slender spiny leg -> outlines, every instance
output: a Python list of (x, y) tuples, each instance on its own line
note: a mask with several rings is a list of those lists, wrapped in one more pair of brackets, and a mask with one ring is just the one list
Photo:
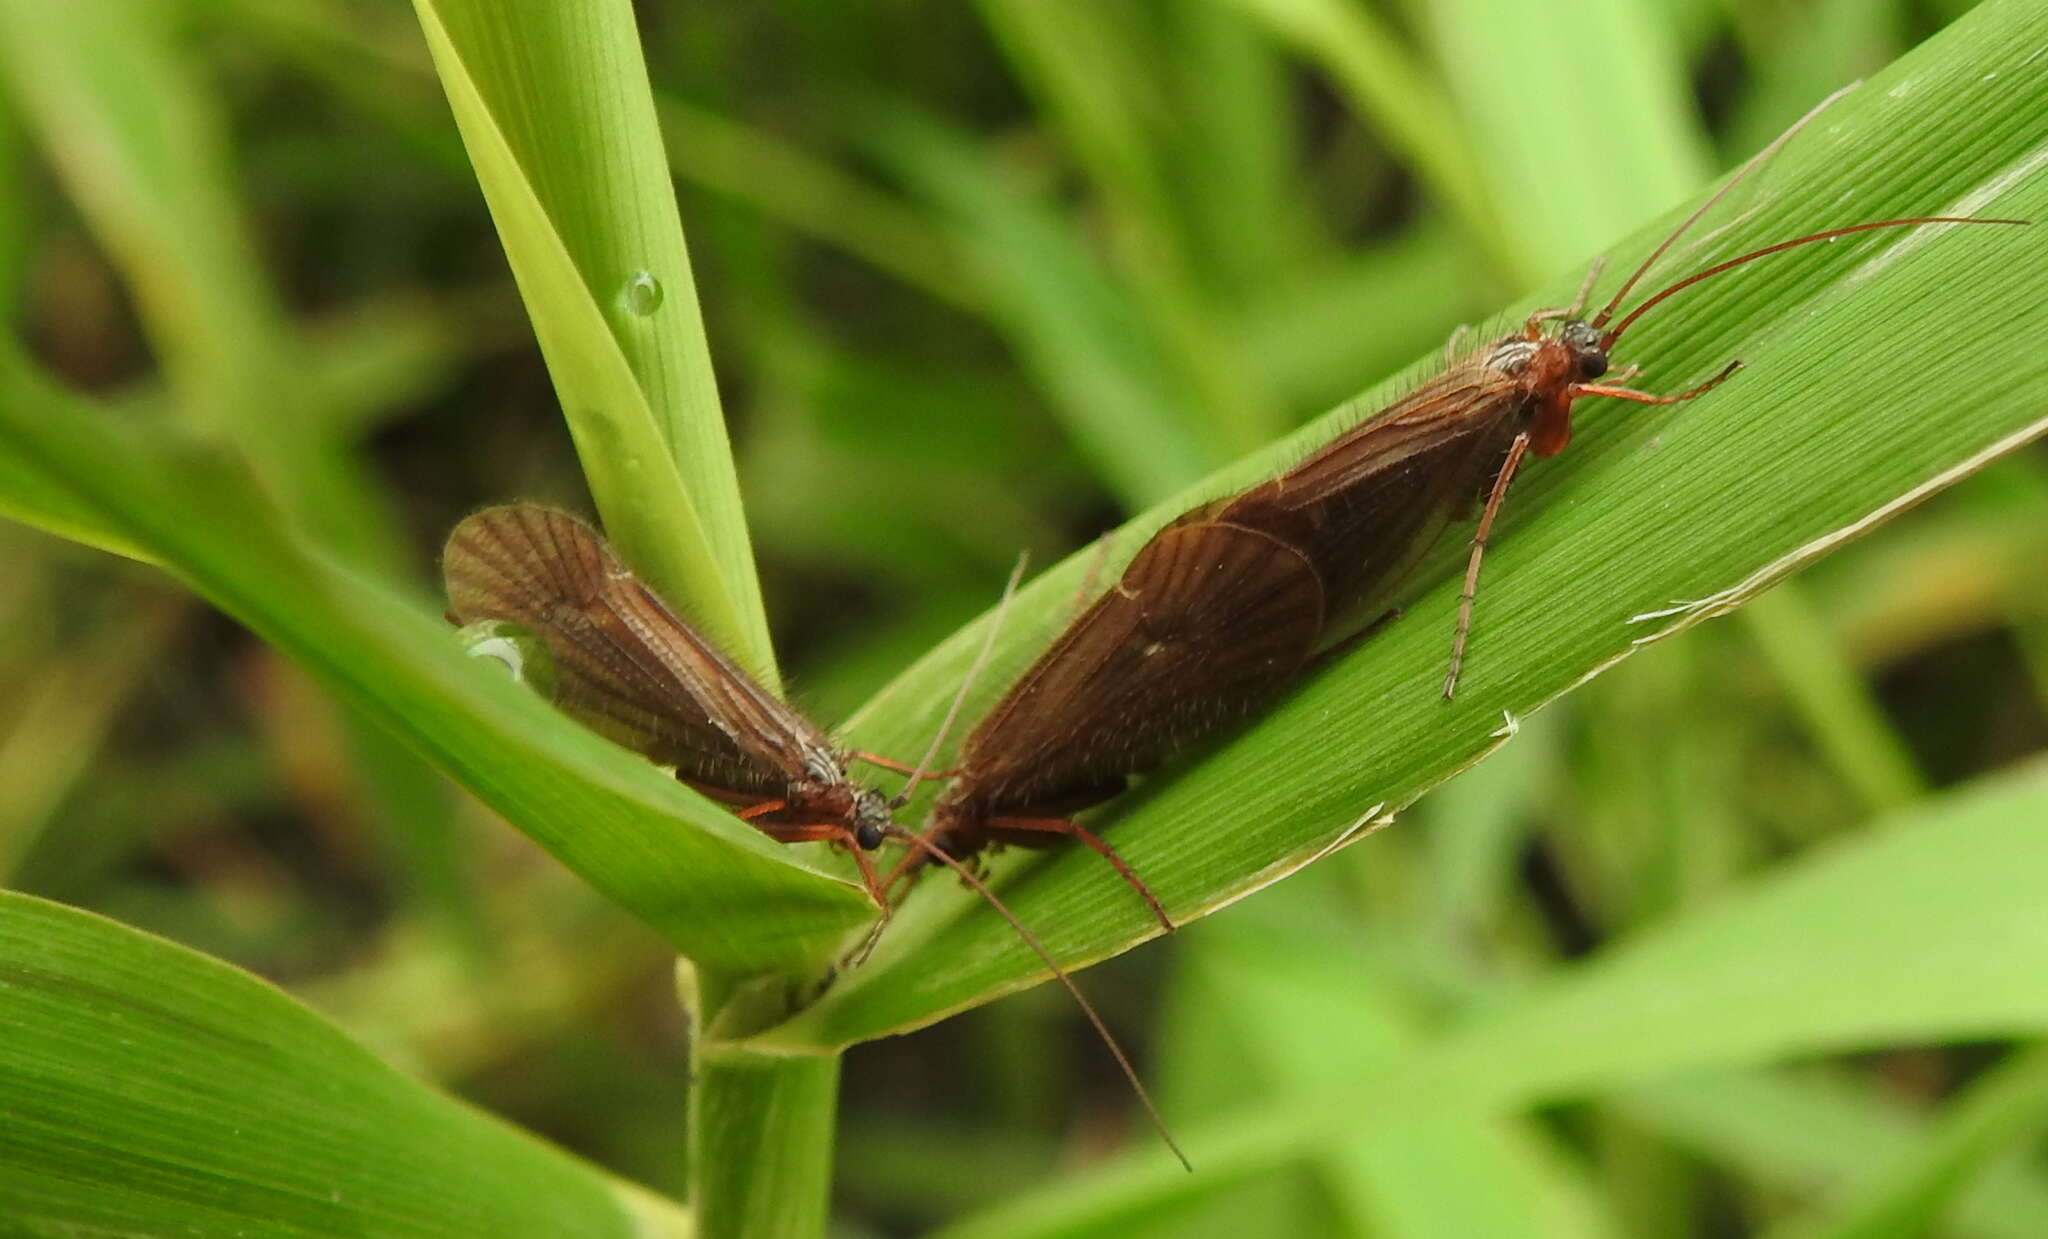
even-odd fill
[(849, 834), (844, 842), (861, 872), (864, 883), (871, 897), (879, 906), (881, 923), (886, 923), (892, 912), (891, 906), (883, 895), (883, 891), (877, 871), (867, 852), (856, 845)]
[(851, 853), (861, 871), (864, 885), (870, 894), (882, 908), (885, 919), (890, 907), (883, 897), (883, 886), (869, 857), (855, 842), (852, 832), (842, 824), (826, 822), (803, 824), (769, 824), (758, 827), (772, 838), (782, 843), (825, 842), (837, 843)]
[(1712, 378), (1689, 390), (1673, 395), (1659, 395), (1622, 387), (1597, 384), (1574, 384), (1569, 390), (1570, 398), (1575, 399), (1588, 396), (1603, 396), (1652, 405), (1670, 405), (1698, 398), (1717, 387), (1739, 369), (1742, 363), (1737, 361), (1731, 363)]
[(870, 927), (859, 945), (835, 966), (835, 972), (858, 968), (867, 962), (877, 945), (884, 930), (889, 923), (892, 909), (885, 901), (881, 906), (883, 912)]
[(1106, 841), (1069, 819), (1004, 817), (992, 820), (991, 825), (999, 829), (1037, 832), (1070, 836), (1085, 844), (1109, 862), (1132, 889), (1138, 893), (1163, 927), (1170, 932), (1177, 927), (1146, 885)]
[(1461, 668), (1472, 617), (1474, 600), (1481, 563), (1494, 520), (1505, 493), (1529, 446), (1529, 436), (1525, 432), (1516, 437), (1492, 486), (1474, 537), (1464, 581), (1448, 669), (1442, 693), (1446, 700), (1452, 699)]
[(1605, 384), (1611, 386), (1620, 386), (1637, 376), (1642, 369), (1639, 365), (1632, 363), (1605, 377)]
[(894, 909), (892, 904), (884, 897), (872, 863), (863, 851), (849, 845), (859, 867), (871, 898), (878, 906), (878, 915), (857, 948), (846, 957), (842, 966), (846, 968), (858, 967), (866, 962), (878, 944), (882, 934), (891, 921)]
[(896, 773), (908, 775), (914, 768), (908, 765), (869, 751), (857, 749), (848, 749), (845, 755), (850, 759), (858, 760)]
[[(1470, 628), (1476, 586), (1484, 552), (1500, 503), (1528, 448), (1528, 436), (1519, 436), (1515, 441), (1493, 485), (1474, 538), (1461, 597), (1450, 662), (1442, 694), (1447, 700), (1453, 698)], [(1626, 387), (1595, 384), (1575, 384), (1567, 390), (1570, 399), (1588, 396), (1605, 396), (1653, 405), (1675, 404), (1702, 396), (1732, 375), (1741, 363), (1735, 361), (1708, 381), (1683, 393), (1666, 396), (1637, 391)], [(1632, 365), (1615, 377), (1622, 380), (1633, 376), (1638, 368)]]
[[(751, 822), (756, 818), (777, 812), (787, 807), (787, 801), (780, 799), (776, 799), (763, 802), (743, 809), (735, 810), (736, 815), (743, 820)], [(774, 836), (777, 828), (762, 825), (761, 829)]]
[(843, 825), (836, 823), (783, 824), (772, 823), (757, 827), (776, 841), (789, 844), (807, 842), (831, 841), (850, 842), (852, 833)]
[(846, 967), (858, 967), (869, 958), (893, 915), (894, 907), (887, 898), (874, 866), (867, 853), (853, 844), (849, 835), (848, 847), (861, 871), (864, 883), (871, 898), (878, 906), (879, 914), (858, 947), (848, 959)]

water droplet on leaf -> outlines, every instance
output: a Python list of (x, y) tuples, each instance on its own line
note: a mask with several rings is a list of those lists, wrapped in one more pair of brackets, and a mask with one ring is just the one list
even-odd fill
[(654, 313), (662, 303), (665, 293), (661, 284), (650, 272), (643, 270), (637, 272), (627, 280), (622, 293), (622, 301), (628, 312), (639, 317), (645, 317)]

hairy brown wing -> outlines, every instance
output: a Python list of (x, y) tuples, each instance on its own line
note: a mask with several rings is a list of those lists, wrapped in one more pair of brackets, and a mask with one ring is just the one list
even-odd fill
[(1120, 785), (1123, 776), (1150, 768), (1176, 751), (1238, 720), (1286, 686), (1313, 650), (1324, 621), (1323, 589), (1314, 569), (1298, 549), (1260, 530), (1215, 521), (1167, 527), (1142, 549), (1114, 588), (1074, 621), (969, 737), (963, 759), (961, 796), (974, 799), (990, 815), (1027, 813), (1080, 793)]
[(1303, 550), (1322, 579), (1333, 624), (1379, 609), (1387, 595), (1429, 549), (1446, 525), (1465, 516), (1475, 493), (1483, 492), (1517, 432), (1519, 397), (1511, 382), (1485, 367), (1464, 365), (1445, 372), (1378, 416), (1332, 441), (1274, 480), (1243, 492), (1217, 509), (1212, 518), (1272, 531)]
[(525, 625), (542, 638), (556, 664), (555, 704), (595, 730), (708, 787), (773, 797), (789, 779), (814, 773), (808, 765), (830, 757), (828, 742), (806, 720), (771, 695), (669, 609), (616, 558), (596, 532), (575, 517), (543, 506), (519, 504), (488, 509), (463, 520), (450, 535), (442, 563), (452, 613), (463, 623), (494, 619)]
[(1496, 435), (1513, 412), (1522, 393), (1512, 376), (1469, 359), (1448, 368), (1370, 418), (1333, 439), (1269, 484), (1283, 492), (1291, 503), (1307, 507), (1319, 506), (1339, 494), (1369, 487), (1392, 472), (1402, 471), (1448, 444)]

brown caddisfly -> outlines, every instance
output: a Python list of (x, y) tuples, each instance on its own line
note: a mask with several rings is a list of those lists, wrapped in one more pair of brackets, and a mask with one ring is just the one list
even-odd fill
[[(925, 837), (937, 852), (963, 861), (998, 843), (1040, 848), (1074, 838), (1104, 856), (1169, 931), (1174, 924), (1153, 894), (1106, 842), (1074, 821), (1072, 814), (1121, 793), (1129, 776), (1151, 768), (1188, 744), (1246, 716), (1294, 678), (1313, 650), (1325, 624), (1324, 591), (1314, 564), (1294, 546), (1254, 527), (1204, 517), (1200, 509), (1154, 535), (1105, 594), (1073, 621), (969, 734), (953, 770), (951, 784), (936, 803)], [(889, 880), (918, 871), (933, 853), (908, 855)]]
[(1325, 587), (1326, 612), (1337, 627), (1370, 616), (1447, 525), (1480, 509), (1464, 579), (1443, 696), (1453, 696), (1461, 668), (1483, 554), (1504, 494), (1526, 456), (1551, 457), (1568, 446), (1574, 401), (1601, 396), (1655, 406), (1695, 400), (1727, 380), (1742, 364), (1734, 360), (1701, 384), (1670, 395), (1626, 387), (1637, 366), (1609, 374), (1612, 348), (1645, 313), (1686, 288), (1774, 253), (1868, 231), (1928, 224), (2025, 224), (2020, 220), (1935, 216), (1869, 221), (1781, 241), (1719, 262), (1679, 279), (1620, 314), (1621, 303), (1656, 261), (1720, 198), (1832, 101), (1831, 97), (1751, 159), (1670, 233), (1591, 318), (1579, 317), (1602, 266), (1596, 261), (1570, 307), (1531, 313), (1519, 330), (1461, 355), (1416, 389), (1269, 482), (1251, 488), (1216, 508), (1210, 519), (1255, 527), (1286, 541), (1314, 565)]
[[(1454, 358), (1435, 376), (1277, 477), (1184, 514), (1145, 544), (1114, 587), (1072, 621), (969, 735), (924, 837), (947, 855), (964, 860), (999, 842), (1035, 847), (1075, 838), (1106, 857), (1168, 929), (1172, 924), (1158, 900), (1104, 841), (1072, 820), (1072, 814), (1117, 795), (1129, 779), (1252, 712), (1278, 695), (1334, 636), (1369, 620), (1447, 526), (1480, 508), (1443, 693), (1452, 696), (1459, 676), (1483, 551), (1503, 497), (1525, 455), (1552, 456), (1568, 445), (1573, 402), (1597, 395), (1658, 406), (1690, 401), (1714, 389), (1739, 367), (1734, 363), (1692, 388), (1667, 396), (1625, 386), (1635, 367), (1609, 375), (1611, 350), (1648, 310), (1688, 287), (1771, 254), (1866, 231), (1923, 224), (2027, 222), (1937, 215), (1860, 223), (1782, 241), (1711, 265), (1671, 284), (1620, 314), (1621, 303), (1646, 272), (1704, 212), (1818, 112), (1818, 108), (1753, 158), (1670, 234), (1594, 316), (1579, 316), (1601, 267), (1596, 263), (1570, 308), (1535, 312), (1515, 332)], [(905, 857), (888, 884), (924, 866), (927, 854)]]
[(850, 850), (878, 904), (882, 891), (868, 853), (881, 844), (892, 821), (883, 795), (849, 780), (843, 754), (809, 720), (760, 686), (714, 645), (676, 615), (621, 562), (592, 528), (567, 513), (537, 505), (518, 504), (490, 508), (466, 518), (452, 531), (443, 556), (443, 576), (453, 619), (464, 624), (496, 619), (526, 627), (544, 644), (556, 668), (552, 697), (559, 708), (611, 739), (675, 771), (678, 779), (734, 810), (737, 816), (781, 842), (833, 841)]
[(1152, 1121), (1176, 1156), (1187, 1165), (1125, 1053), (1092, 1005), (1039, 941), (964, 865), (890, 819), (896, 803), (848, 778), (845, 762), (853, 757), (911, 774), (912, 785), (921, 774), (867, 753), (837, 750), (814, 724), (754, 680), (669, 608), (619, 560), (593, 528), (567, 513), (537, 505), (519, 504), (490, 508), (464, 519), (450, 535), (442, 561), (452, 618), (464, 624), (494, 619), (522, 626), (545, 644), (555, 669), (550, 695), (559, 707), (592, 729), (675, 771), (678, 778), (782, 842), (829, 841), (844, 845), (855, 857), (868, 890), (884, 913), (890, 908), (867, 852), (894, 837), (917, 854), (952, 868), (1002, 915), (1068, 990), (1118, 1062)]

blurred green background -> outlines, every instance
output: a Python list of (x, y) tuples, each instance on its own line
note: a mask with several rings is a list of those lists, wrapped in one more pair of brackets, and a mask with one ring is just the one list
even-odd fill
[[(1363, 0), (805, 0), (773, 6), (709, 0), (639, 6), (781, 664), (796, 700), (831, 724), (991, 600), (1020, 548), (1043, 564), (1335, 404), (1681, 200), (1847, 80), (1879, 69), (1971, 6), (1896, 0), (1604, 0), (1572, 6)], [(2048, 458), (2036, 449), (2004, 460), (1723, 622), (1654, 648), (1526, 723), (1517, 742), (1367, 844), (1084, 978), (1183, 1123), (1321, 1080), (1780, 861), (2040, 752), (2048, 736)], [(351, 539), (424, 592), (442, 534), (473, 507), (518, 496), (589, 509), (550, 387), (409, 6), (380, 0), (112, 0), (92, 74), (51, 73), (18, 11), (0, 65), (0, 267), (20, 330), (49, 369), (146, 424), (257, 349), (274, 359), (238, 396), (257, 422), (310, 426), (339, 486), (366, 484)], [(0, 881), (162, 934), (275, 979), (399, 1063), (633, 1179), (680, 1192), (684, 1032), (662, 944), (435, 777), (339, 716), (300, 671), (152, 571), (6, 524), (0, 561)], [(2014, 1054), (1990, 1041), (1682, 1081), (1548, 1111), (1518, 1133), (1515, 1157), (1590, 1234), (1769, 1234), (1940, 1132), (1928, 1125)], [(900, 1234), (989, 1205), (1149, 1135), (1064, 996), (1045, 987), (848, 1055), (835, 1217), (846, 1234)], [(1369, 1212), (1311, 1165), (1289, 1164), (1085, 1234), (1353, 1234)], [(2027, 1105), (1961, 1166), (2032, 1143), (2032, 1172), (1993, 1177), (1941, 1234), (2048, 1234), (2048, 1189)], [(95, 161), (93, 75), (122, 79), (161, 137), (154, 168)], [(151, 255), (159, 245), (207, 247), (197, 287)], [(133, 184), (179, 189), (143, 203)]]

